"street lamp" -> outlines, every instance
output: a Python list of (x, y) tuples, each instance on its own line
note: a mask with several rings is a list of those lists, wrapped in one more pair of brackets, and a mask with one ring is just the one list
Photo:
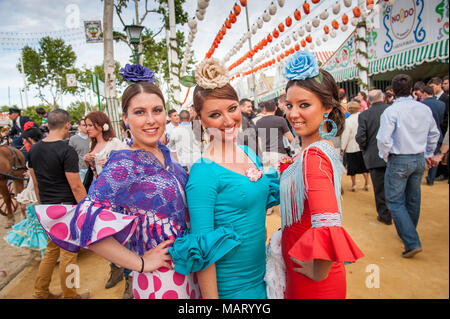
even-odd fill
[(138, 53), (138, 44), (139, 46), (142, 30), (145, 28), (142, 26), (133, 24), (131, 25), (126, 25), (124, 29), (125, 33), (126, 32), (129, 43), (133, 45), (134, 51), (132, 56), (130, 56), (134, 58), (134, 63), (137, 64), (139, 63), (139, 55), (143, 53)]

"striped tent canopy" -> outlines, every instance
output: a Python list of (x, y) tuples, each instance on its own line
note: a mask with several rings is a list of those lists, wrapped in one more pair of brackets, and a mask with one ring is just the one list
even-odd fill
[(423, 63), (435, 61), (446, 63), (449, 63), (449, 40), (447, 37), (446, 39), (415, 48), (392, 55), (384, 57), (380, 59), (369, 62), (369, 75), (370, 75), (397, 70), (405, 70), (419, 65)]
[(318, 60), (319, 61), (323, 64), (325, 64), (332, 55), (333, 57), (334, 51), (316, 51), (314, 52)]

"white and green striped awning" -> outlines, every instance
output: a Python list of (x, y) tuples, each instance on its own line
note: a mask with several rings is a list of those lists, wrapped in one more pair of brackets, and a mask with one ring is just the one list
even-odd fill
[(369, 62), (369, 76), (375, 74), (391, 71), (404, 69), (414, 67), (423, 63), (435, 61), (448, 63), (449, 59), (449, 40), (447, 37), (446, 39), (409, 50)]
[(336, 82), (342, 82), (351, 80), (356, 78), (359, 77), (359, 70), (356, 66), (353, 66), (334, 71), (331, 71), (330, 74), (332, 75)]

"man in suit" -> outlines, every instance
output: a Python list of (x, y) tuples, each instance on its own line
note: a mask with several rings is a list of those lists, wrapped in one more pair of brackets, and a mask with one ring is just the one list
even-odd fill
[(20, 110), (16, 108), (10, 108), (9, 111), (9, 118), (12, 122), (11, 129), (9, 133), (9, 134), (12, 138), (12, 146), (20, 150), (23, 146), (22, 138), (20, 136), (24, 131), (24, 126), (26, 122), (32, 121), (29, 117), (25, 116), (21, 116), (21, 110)]
[(358, 128), (356, 136), (356, 140), (363, 154), (364, 162), (366, 167), (370, 173), (374, 191), (377, 212), (378, 214), (377, 220), (387, 225), (392, 225), (392, 216), (385, 203), (384, 179), (386, 167), (386, 163), (383, 159), (379, 157), (379, 153), (376, 136), (380, 125), (380, 116), (389, 105), (384, 103), (384, 93), (380, 90), (370, 90), (368, 96), (368, 100), (371, 106), (359, 115), (358, 122)]
[[(446, 106), (444, 102), (437, 100), (434, 96), (434, 91), (432, 87), (427, 85), (422, 88), (422, 93), (423, 99), (421, 102), (426, 105), (431, 109), (434, 119), (438, 128), (441, 133), (436, 149), (435, 154), (439, 152), (442, 142), (444, 134), (443, 136), (441, 129), (444, 125), (444, 118)], [(438, 170), (438, 166), (432, 166), (429, 170), (426, 179), (428, 185), (433, 185)]]
[[(443, 91), (442, 86), (443, 83), (440, 77), (433, 77), (427, 84), (433, 88), (435, 97), (439, 100), (445, 103), (446, 107), (444, 115), (444, 119), (443, 123), (440, 127), (441, 134), (444, 136), (447, 130), (448, 123), (449, 101), (449, 96)], [(439, 164), (436, 175), (435, 181), (440, 181), (444, 180), (448, 178), (448, 168), (441, 164)]]

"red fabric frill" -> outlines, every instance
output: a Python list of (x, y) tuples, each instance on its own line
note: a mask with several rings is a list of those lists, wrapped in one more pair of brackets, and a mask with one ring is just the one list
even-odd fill
[(313, 259), (322, 259), (337, 262), (354, 262), (365, 255), (361, 251), (356, 245), (350, 236), (343, 227), (337, 226), (331, 226), (329, 227), (323, 227), (311, 228), (307, 230), (288, 252), (289, 255), (301, 261), (307, 261)]

